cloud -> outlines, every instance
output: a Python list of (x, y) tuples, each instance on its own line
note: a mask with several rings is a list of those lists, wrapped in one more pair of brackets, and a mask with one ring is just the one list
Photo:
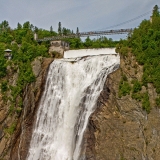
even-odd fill
[[(4, 20), (8, 20), (12, 28), (16, 27), (18, 22), (23, 23), (28, 20), (34, 25), (41, 28), (49, 29), (52, 24), (54, 30), (57, 30), (58, 26), (58, 22), (61, 22), (64, 27), (72, 29), (75, 31), (77, 26), (81, 31), (98, 30), (107, 28), (108, 26), (112, 26), (126, 21), (138, 16), (148, 11), (151, 11), (154, 5), (158, 4), (159, 0), (129, 0), (131, 1), (125, 0), (120, 0), (122, 1), (114, 0), (72, 0), (13, 0), (15, 1), (8, 0), (1, 0), (0, 9), (0, 21)], [(130, 27), (136, 27), (144, 18), (149, 19), (150, 15), (149, 14), (137, 20), (119, 27), (121, 28)]]

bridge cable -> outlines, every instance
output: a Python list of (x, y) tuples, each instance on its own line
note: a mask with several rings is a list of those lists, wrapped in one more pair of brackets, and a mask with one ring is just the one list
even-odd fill
[(145, 13), (136, 17), (121, 23), (111, 26), (101, 29), (99, 29), (96, 31), (107, 29), (114, 28), (118, 26), (122, 26), (121, 25), (129, 23), (138, 19), (150, 13), (151, 12), (153, 11), (149, 11)]

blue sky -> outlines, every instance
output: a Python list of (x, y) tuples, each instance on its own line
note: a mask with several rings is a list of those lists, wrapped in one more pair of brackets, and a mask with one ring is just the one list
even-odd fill
[[(35, 26), (39, 28), (50, 29), (51, 25), (56, 32), (58, 27), (58, 22), (62, 22), (62, 26), (70, 29), (75, 31), (78, 26), (80, 31), (87, 31), (102, 30), (114, 25), (127, 21), (145, 13), (149, 11), (151, 12), (145, 16), (130, 23), (125, 24), (112, 29), (128, 28), (132, 28), (137, 27), (140, 22), (144, 19), (148, 19), (152, 13), (152, 9), (156, 4), (160, 6), (160, 0), (0, 0), (0, 23), (4, 20), (9, 21), (11, 28), (15, 28), (18, 22), (22, 24), (27, 21), (29, 21)], [(121, 36), (124, 37), (125, 35)]]

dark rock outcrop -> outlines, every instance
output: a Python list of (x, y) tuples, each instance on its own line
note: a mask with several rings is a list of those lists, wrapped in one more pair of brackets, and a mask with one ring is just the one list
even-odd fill
[[(119, 85), (122, 73), (126, 74), (128, 79), (130, 80), (133, 78), (140, 79), (143, 73), (141, 65), (136, 68), (139, 72), (136, 75), (132, 66), (135, 62), (134, 60), (128, 65), (127, 60), (134, 57), (129, 57), (126, 59), (121, 59), (121, 68), (108, 76), (103, 91), (102, 91), (97, 103), (97, 108), (90, 118), (88, 129), (91, 125), (94, 130), (87, 129), (84, 142), (88, 142), (86, 153), (87, 160), (150, 160), (159, 160), (160, 155), (159, 151), (160, 147), (160, 111), (155, 105), (154, 101), (156, 94), (155, 90), (152, 84), (148, 84), (148, 87), (143, 90), (147, 90), (150, 95), (150, 102), (152, 107), (150, 112), (148, 115), (142, 108), (142, 103), (131, 98), (131, 95), (124, 96), (121, 98), (118, 97), (118, 93)], [(128, 72), (126, 65), (131, 66)], [(93, 138), (91, 140), (91, 134)], [(89, 156), (92, 155), (92, 157)]]

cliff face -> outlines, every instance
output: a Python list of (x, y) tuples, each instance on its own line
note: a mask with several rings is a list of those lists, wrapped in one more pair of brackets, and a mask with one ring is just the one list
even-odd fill
[(24, 109), (20, 118), (19, 118), (16, 130), (16, 132), (14, 135), (11, 149), (10, 158), (12, 160), (23, 160), (25, 159), (27, 155), (31, 137), (32, 133), (32, 129), (34, 125), (34, 121), (36, 117), (36, 113), (38, 106), (39, 101), (41, 97), (42, 92), (43, 92), (45, 80), (47, 73), (49, 65), (53, 60), (54, 59), (48, 58), (37, 58), (32, 64), (33, 72), (36, 77), (36, 81), (25, 87), (25, 89), (23, 95), (23, 103)]
[[(118, 95), (119, 85), (122, 75), (125, 74), (129, 82), (135, 79), (141, 80), (143, 73), (143, 67), (138, 65), (134, 57), (130, 54), (127, 58), (121, 58), (121, 62), (120, 69), (109, 75), (97, 103), (97, 108), (90, 118), (89, 124), (84, 137), (84, 146), (82, 152), (86, 157), (87, 160), (130, 160), (134, 159), (141, 160), (159, 160), (160, 155), (159, 151), (160, 147), (160, 110), (155, 107), (155, 99), (157, 95), (152, 84), (148, 84), (148, 87), (142, 87), (142, 92), (148, 91), (151, 107), (151, 111), (148, 115), (142, 108), (142, 103), (132, 99), (131, 95), (123, 96), (119, 99)], [(0, 106), (2, 106), (0, 112), (0, 159), (7, 160), (17, 160), (19, 159), (24, 160), (27, 154), (33, 126), (38, 104), (43, 90), (45, 79), (49, 65), (54, 59), (35, 59), (32, 65), (35, 76), (37, 81), (25, 87), (23, 95), (23, 109), (17, 120), (17, 124), (16, 129), (13, 135), (7, 138), (3, 129), (15, 119), (15, 116), (9, 116), (8, 112), (7, 105), (1, 105), (1, 96), (0, 99)]]
[[(32, 64), (33, 71), (36, 77), (36, 81), (26, 86), (25, 87), (23, 91), (23, 98), (22, 96), (23, 103), (23, 107), (22, 111), (18, 115), (14, 111), (11, 115), (10, 112), (10, 107), (8, 106), (12, 105), (7, 102), (8, 103), (4, 103), (4, 102), (0, 96), (0, 151), (0, 159), (3, 160), (24, 160), (27, 154), (28, 149), (32, 132), (33, 123), (36, 116), (37, 107), (39, 102), (45, 81), (46, 76), (49, 65), (53, 60), (54, 59), (48, 58), (42, 58), (40, 57), (36, 59), (35, 60)], [(13, 75), (11, 74), (9, 78), (14, 84), (16, 81), (17, 73)], [(17, 97), (16, 103), (18, 103), (18, 99)], [(15, 124), (15, 126), (11, 125)]]
[(86, 132), (85, 137), (86, 152), (87, 160), (130, 160), (134, 159), (141, 160), (159, 160), (160, 155), (159, 151), (160, 147), (160, 111), (155, 105), (156, 92), (152, 84), (148, 84), (147, 88), (143, 86), (141, 92), (148, 91), (151, 107), (151, 111), (148, 115), (142, 108), (142, 103), (131, 98), (131, 95), (123, 96), (119, 99), (118, 94), (119, 84), (121, 79), (121, 75), (125, 73), (129, 81), (133, 79), (138, 79), (140, 80), (143, 73), (142, 70), (143, 70), (142, 66), (134, 67), (136, 63), (134, 58), (130, 53), (130, 56), (126, 58), (121, 58), (121, 64), (120, 69), (109, 75), (106, 81), (103, 91), (102, 91), (97, 103), (97, 108), (90, 118), (90, 121)]

